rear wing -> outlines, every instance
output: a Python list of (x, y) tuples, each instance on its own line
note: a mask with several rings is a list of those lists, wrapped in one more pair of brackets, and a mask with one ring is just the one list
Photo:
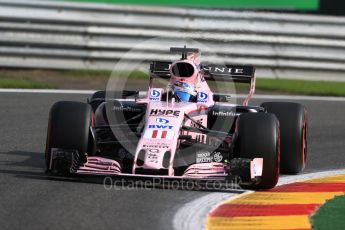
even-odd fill
[(230, 65), (211, 65), (209, 66), (205, 66), (203, 67), (205, 79), (209, 81), (230, 81), (242, 83), (251, 83), (252, 79), (253, 77), (254, 79), (255, 72), (255, 68), (252, 66)]
[(170, 79), (170, 71), (169, 73), (170, 65), (172, 64), (171, 62), (157, 61), (153, 61), (150, 65), (150, 72), (152, 77), (160, 77), (166, 79)]
[[(253, 66), (231, 65), (210, 65), (208, 66), (202, 66), (201, 70), (204, 71), (204, 78), (208, 81), (231, 81), (241, 83), (251, 83), (255, 75), (255, 69)], [(169, 69), (172, 62), (154, 61), (150, 66), (151, 77), (159, 77), (169, 79), (170, 75)]]

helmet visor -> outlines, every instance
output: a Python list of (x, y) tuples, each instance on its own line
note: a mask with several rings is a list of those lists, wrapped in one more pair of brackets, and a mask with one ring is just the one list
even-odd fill
[(180, 91), (176, 91), (175, 94), (177, 98), (181, 101), (186, 102), (191, 102), (195, 101), (195, 96), (192, 95), (186, 92)]

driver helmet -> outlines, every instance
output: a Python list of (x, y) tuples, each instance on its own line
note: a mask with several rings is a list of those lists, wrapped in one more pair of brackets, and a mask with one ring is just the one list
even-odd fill
[(186, 102), (194, 102), (196, 101), (197, 91), (195, 90), (195, 86), (194, 84), (177, 81), (177, 82), (174, 83), (172, 88), (175, 96), (179, 101)]

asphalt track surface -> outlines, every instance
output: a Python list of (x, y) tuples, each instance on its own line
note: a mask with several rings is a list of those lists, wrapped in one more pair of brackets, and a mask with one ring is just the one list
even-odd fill
[[(44, 150), (49, 109), (54, 102), (61, 100), (70, 100), (85, 101), (86, 95), (81, 95), (14, 93), (0, 93), (0, 194), (0, 229), (70, 229), (74, 228), (89, 229), (173, 229), (173, 217), (179, 208), (185, 204), (210, 193), (203, 191), (189, 191), (164, 189), (130, 190), (106, 190), (102, 183), (75, 182), (66, 180), (56, 180), (47, 178), (44, 173)], [(306, 100), (301, 102), (307, 107), (309, 114), (309, 147), (308, 164), (305, 173), (344, 168), (345, 158), (344, 148), (345, 126), (345, 101), (322, 101)], [(253, 100), (251, 104), (258, 104), (263, 100)]]

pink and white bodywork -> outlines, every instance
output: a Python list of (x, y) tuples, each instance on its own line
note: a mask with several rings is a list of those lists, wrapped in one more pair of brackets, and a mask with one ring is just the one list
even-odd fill
[[(229, 167), (227, 163), (222, 161), (222, 156), (217, 155), (219, 158), (212, 162), (209, 161), (209, 155), (203, 156), (200, 152), (200, 159), (205, 159), (190, 165), (185, 169), (182, 175), (176, 176), (174, 168), (174, 160), (181, 143), (184, 141), (183, 137), (187, 137), (206, 145), (214, 146), (219, 141), (216, 137), (208, 136), (207, 133), (194, 132), (192, 128), (207, 127), (208, 121), (208, 109), (216, 104), (213, 93), (210, 88), (205, 79), (205, 72), (200, 62), (200, 52), (186, 52), (184, 58), (170, 64), (167, 71), (170, 76), (170, 82), (166, 88), (154, 88), (152, 83), (156, 73), (151, 73), (150, 83), (146, 98), (136, 99), (136, 103), (146, 105), (146, 111), (143, 130), (135, 151), (131, 173), (123, 173), (120, 163), (115, 160), (95, 156), (87, 158), (87, 162), (75, 172), (81, 174), (121, 175), (170, 177), (189, 178), (213, 179), (226, 178), (229, 174)], [(190, 102), (175, 100), (177, 99), (171, 96), (175, 82), (180, 82), (190, 84), (195, 87), (196, 101)], [(262, 176), (263, 158), (255, 158), (250, 161), (250, 179)], [(190, 68), (188, 77), (181, 77), (179, 73), (178, 69), (173, 69), (182, 64), (186, 68)], [(250, 98), (254, 92), (255, 84), (255, 75), (251, 79), (251, 86), (249, 95), (243, 105), (247, 105)], [(162, 174), (155, 174), (154, 172), (162, 170), (167, 172)], [(230, 146), (233, 139), (229, 138), (226, 140)], [(182, 129), (182, 127), (191, 127), (191, 129)]]

